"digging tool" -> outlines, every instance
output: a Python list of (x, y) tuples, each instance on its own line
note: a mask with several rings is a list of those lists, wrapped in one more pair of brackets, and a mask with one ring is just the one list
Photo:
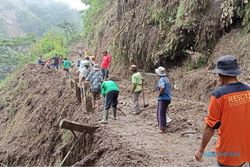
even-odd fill
[(149, 106), (149, 104), (145, 102), (145, 95), (144, 90), (142, 90), (143, 100), (143, 107), (145, 108)]
[(145, 100), (144, 86), (143, 85), (145, 84), (142, 84), (142, 89), (143, 103), (143, 107), (145, 108), (149, 106), (148, 102), (147, 104)]
[[(144, 80), (142, 83), (142, 89), (143, 103), (143, 107), (145, 108), (149, 106), (149, 104), (145, 102), (145, 98), (144, 87)], [(143, 71), (143, 77), (145, 77), (145, 68)]]

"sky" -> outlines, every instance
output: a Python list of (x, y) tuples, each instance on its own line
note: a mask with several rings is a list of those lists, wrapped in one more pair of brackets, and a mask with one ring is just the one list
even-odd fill
[(54, 0), (57, 1), (62, 2), (69, 5), (71, 8), (78, 10), (83, 10), (87, 8), (86, 5), (81, 2), (81, 0)]

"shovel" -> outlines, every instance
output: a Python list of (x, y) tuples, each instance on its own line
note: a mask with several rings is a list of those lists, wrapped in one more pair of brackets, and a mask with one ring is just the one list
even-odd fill
[(144, 87), (142, 87), (142, 91), (143, 101), (143, 107), (145, 108), (149, 106), (149, 104), (145, 102), (145, 98)]

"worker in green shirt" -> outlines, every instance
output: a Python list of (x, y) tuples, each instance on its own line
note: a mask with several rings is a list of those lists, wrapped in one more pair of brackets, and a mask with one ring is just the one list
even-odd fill
[(113, 110), (113, 116), (114, 120), (116, 120), (117, 106), (118, 102), (119, 88), (116, 82), (111, 78), (107, 81), (104, 81), (101, 86), (101, 93), (104, 97), (105, 100), (104, 105), (103, 118), (100, 122), (100, 123), (105, 124), (107, 124), (108, 118), (108, 113), (111, 106), (112, 106)]
[(64, 71), (66, 71), (66, 77), (69, 73), (69, 69), (71, 68), (71, 63), (68, 59), (67, 61), (67, 58), (64, 58), (63, 67), (64, 67)]
[(143, 87), (143, 78), (140, 72), (137, 71), (137, 66), (135, 65), (131, 65), (130, 70), (132, 73), (132, 78), (131, 76), (132, 84), (132, 90), (131, 90), (133, 97), (133, 108), (134, 114), (139, 114), (141, 112), (139, 102), (139, 96), (142, 91)]

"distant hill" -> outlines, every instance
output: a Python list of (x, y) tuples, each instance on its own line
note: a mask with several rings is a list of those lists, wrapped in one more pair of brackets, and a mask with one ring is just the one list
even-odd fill
[(81, 17), (79, 12), (70, 8), (70, 7), (64, 4), (59, 2), (55, 2), (52, 0), (14, 0), (2, 0), (0, 7), (0, 37), (10, 37), (21, 36), (30, 33), (34, 33), (39, 36), (40, 36), (49, 29), (57, 28), (57, 26), (65, 21), (72, 23), (76, 25), (80, 28), (82, 27)]

